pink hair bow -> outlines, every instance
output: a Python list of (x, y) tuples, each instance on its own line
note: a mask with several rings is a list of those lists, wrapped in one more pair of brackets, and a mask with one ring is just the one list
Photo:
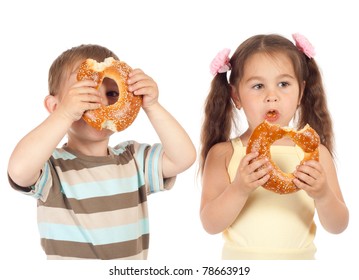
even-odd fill
[(229, 56), (230, 50), (231, 49), (225, 48), (217, 54), (215, 58), (212, 61), (210, 65), (210, 71), (213, 76), (214, 76), (218, 73), (224, 73), (230, 70), (231, 68), (231, 66), (229, 62)]
[(306, 37), (298, 33), (294, 33), (296, 34), (292, 34), (292, 36), (295, 42), (297, 48), (304, 53), (307, 57), (311, 59), (312, 58), (315, 56), (315, 50), (313, 46), (308, 40)]

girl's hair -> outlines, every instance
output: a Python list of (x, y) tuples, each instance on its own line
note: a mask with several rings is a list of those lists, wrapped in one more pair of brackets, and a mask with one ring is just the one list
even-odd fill
[(257, 35), (249, 38), (240, 45), (230, 59), (231, 71), (228, 84), (226, 73), (220, 73), (216, 74), (212, 81), (210, 91), (205, 103), (204, 110), (205, 114), (201, 132), (200, 172), (202, 173), (207, 155), (212, 146), (220, 142), (224, 142), (229, 140), (232, 131), (236, 124), (235, 119), (235, 108), (232, 102), (231, 95), (231, 85), (237, 89), (238, 84), (243, 76), (243, 69), (248, 58), (257, 53), (264, 53), (274, 56), (278, 53), (286, 54), (292, 63), (296, 77), (298, 81), (300, 92), (305, 84), (305, 86), (301, 102), (297, 111), (297, 129), (302, 129), (307, 123), (318, 133), (322, 144), (333, 154), (333, 140), (332, 121), (327, 106), (326, 97), (320, 72), (314, 58), (310, 59), (302, 52), (289, 40), (279, 35), (273, 34), (268, 35)]
[(65, 51), (59, 56), (55, 60), (52, 64), (49, 70), (48, 81), (49, 94), (56, 95), (60, 89), (60, 86), (66, 76), (70, 74), (69, 71), (73, 70), (73, 68), (77, 62), (91, 58), (96, 60), (100, 62), (108, 57), (112, 57), (118, 60), (118, 57), (113, 52), (106, 48), (98, 45), (94, 45), (90, 44), (84, 45), (85, 44), (69, 49)]

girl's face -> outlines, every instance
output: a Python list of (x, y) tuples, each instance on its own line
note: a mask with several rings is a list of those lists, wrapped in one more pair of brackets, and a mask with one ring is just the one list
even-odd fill
[(269, 122), (279, 124), (282, 126), (287, 126), (293, 117), (299, 104), (302, 93), (300, 91), (298, 82), (290, 59), (285, 55), (281, 53), (277, 53), (272, 56), (264, 53), (257, 53), (250, 57), (246, 62), (244, 69), (244, 74), (237, 88), (232, 87), (232, 98), (237, 108), (243, 108), (245, 114), (247, 118), (248, 124), (251, 131), (262, 122), (266, 120)]

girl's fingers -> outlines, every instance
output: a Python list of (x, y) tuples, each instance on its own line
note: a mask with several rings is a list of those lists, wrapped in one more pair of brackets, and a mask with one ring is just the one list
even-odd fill
[(295, 178), (294, 180), (293, 178), (293, 183), (299, 188), (305, 190), (307, 189), (308, 185), (302, 181), (297, 178)]
[(304, 173), (314, 178), (318, 178), (320, 175), (321, 174), (319, 170), (309, 165), (301, 165), (297, 167), (297, 171), (303, 173)]
[(315, 179), (307, 174), (300, 172), (295, 172), (295, 174), (296, 178), (300, 180), (302, 182), (308, 185), (312, 185), (315, 181)]
[(268, 174), (264, 176), (257, 181), (258, 186), (262, 186), (263, 185), (269, 180), (270, 176), (269, 174)]
[(250, 153), (243, 157), (243, 159), (241, 161), (240, 165), (244, 166), (242, 167), (249, 165), (250, 162), (258, 156), (258, 152), (252, 152), (254, 153)]
[(249, 173), (253, 173), (254, 172), (268, 163), (268, 159), (266, 158), (261, 158), (261, 159), (254, 161), (248, 165), (248, 171)]
[(251, 174), (252, 176), (252, 181), (256, 181), (262, 178), (267, 175), (268, 175), (269, 172), (273, 169), (271, 165), (270, 165), (266, 166), (266, 167), (259, 170)]

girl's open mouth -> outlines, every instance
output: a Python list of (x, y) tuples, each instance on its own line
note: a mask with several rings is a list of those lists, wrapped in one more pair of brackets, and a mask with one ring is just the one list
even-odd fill
[(270, 122), (274, 122), (278, 120), (279, 116), (279, 112), (276, 110), (270, 110), (266, 113), (265, 118), (266, 120)]

